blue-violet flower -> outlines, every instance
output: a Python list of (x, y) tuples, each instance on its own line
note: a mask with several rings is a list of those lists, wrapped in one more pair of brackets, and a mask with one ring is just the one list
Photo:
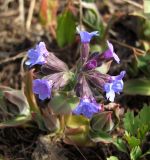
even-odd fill
[(28, 52), (28, 58), (29, 58), (26, 62), (26, 63), (24, 64), (29, 65), (32, 67), (32, 66), (37, 64), (41, 65), (45, 63), (45, 57), (48, 56), (48, 51), (47, 50), (44, 42), (40, 42), (37, 46), (36, 44), (36, 49), (30, 49)]
[(117, 55), (114, 51), (114, 48), (112, 44), (108, 41), (107, 42), (108, 48), (109, 49), (104, 52), (104, 56), (106, 59), (113, 58), (114, 58), (117, 63), (121, 62), (120, 61), (119, 57)]
[(110, 100), (112, 102), (113, 102), (115, 97), (115, 93), (119, 94), (123, 89), (123, 82), (122, 78), (123, 78), (126, 72), (124, 71), (120, 72), (120, 75), (116, 76), (112, 76), (111, 78), (111, 82), (109, 83), (105, 83), (104, 88), (105, 93), (106, 91), (106, 98)]
[(101, 107), (100, 105), (96, 103), (97, 102), (93, 100), (92, 102), (91, 100), (87, 98), (82, 98), (84, 99), (81, 99), (79, 104), (73, 111), (74, 114), (80, 115), (81, 114), (88, 118), (91, 118), (93, 115), (94, 114), (100, 111)]
[(48, 98), (50, 98), (51, 94), (52, 85), (52, 81), (48, 81), (44, 79), (35, 79), (37, 80), (33, 80), (33, 91), (34, 93), (39, 95), (39, 99), (44, 100)]
[(90, 33), (86, 31), (79, 31), (80, 36), (81, 38), (81, 42), (84, 43), (89, 43), (93, 36), (98, 36), (98, 34), (99, 36), (98, 31), (95, 31)]

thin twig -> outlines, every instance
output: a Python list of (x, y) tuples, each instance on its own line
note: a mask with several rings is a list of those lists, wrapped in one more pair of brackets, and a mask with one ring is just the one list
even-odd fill
[(25, 17), (24, 14), (24, 0), (19, 0), (19, 6), (20, 20), (23, 27), (24, 27), (25, 18), (23, 17)]
[(13, 11), (15, 10), (11, 10), (7, 11), (6, 13), (6, 11), (0, 14), (0, 19), (3, 18), (5, 18), (13, 16), (17, 16), (19, 13), (19, 11), (17, 10)]
[(136, 2), (129, 0), (122, 0), (138, 8), (143, 9), (143, 6), (139, 4)]
[(87, 160), (87, 159), (84, 155), (80, 150), (76, 144), (69, 138), (69, 142), (70, 140), (73, 145), (81, 155), (85, 160)]
[(79, 0), (79, 28), (81, 32), (82, 28), (82, 19), (83, 15), (82, 8), (82, 0)]
[(80, 150), (76, 144), (74, 142), (73, 145), (82, 156), (85, 160), (87, 160), (87, 159), (84, 155)]
[(109, 20), (107, 25), (102, 39), (103, 39), (103, 42), (105, 42), (107, 38), (109, 31), (111, 28), (113, 24), (116, 20), (117, 18), (115, 14), (113, 14)]
[[(22, 60), (21, 63), (20, 71), (21, 79), (23, 79), (25, 72), (24, 69), (24, 62), (26, 61), (27, 57), (27, 55), (25, 55)], [(23, 80), (21, 82), (21, 90), (24, 91), (24, 86), (25, 88), (24, 84), (25, 85)]]
[(16, 55), (17, 56), (9, 57), (7, 58), (1, 61), (0, 60), (0, 65), (13, 61), (15, 61), (15, 60), (23, 58), (26, 54), (26, 52), (23, 52)]
[(145, 51), (144, 51), (140, 49), (129, 45), (118, 41), (114, 39), (110, 39), (111, 41), (125, 47), (131, 49), (131, 50), (135, 50), (141, 53), (140, 55), (145, 55)]
[(29, 32), (30, 29), (31, 23), (32, 18), (35, 5), (36, 0), (32, 0), (31, 2), (30, 0), (30, 5), (27, 19), (26, 26), (26, 28)]

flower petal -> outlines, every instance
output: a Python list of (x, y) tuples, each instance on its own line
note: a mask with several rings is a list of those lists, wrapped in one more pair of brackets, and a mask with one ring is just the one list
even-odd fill
[(48, 98), (50, 98), (51, 95), (52, 83), (51, 81), (48, 81), (44, 79), (37, 79), (33, 81), (33, 91), (34, 93), (39, 95), (39, 99), (44, 100)]
[(101, 107), (101, 106), (96, 103), (95, 101), (91, 101), (90, 99), (84, 98), (85, 99), (81, 99), (79, 104), (73, 111), (74, 114), (80, 115), (81, 114), (88, 118), (91, 118), (93, 115), (94, 114), (100, 111)]
[(94, 36), (98, 36), (98, 34), (99, 36), (98, 31), (95, 31), (90, 33), (86, 31), (79, 31), (80, 36), (82, 44), (83, 43), (89, 43), (92, 37)]
[(112, 90), (106, 93), (106, 98), (108, 99), (112, 102), (114, 102), (115, 94), (116, 93)]

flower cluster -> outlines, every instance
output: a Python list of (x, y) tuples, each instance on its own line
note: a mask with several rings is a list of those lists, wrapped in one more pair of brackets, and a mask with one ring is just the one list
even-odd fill
[[(68, 73), (69, 71), (67, 66), (64, 62), (59, 59), (51, 52), (50, 52), (47, 50), (44, 42), (40, 42), (36, 47), (35, 49), (30, 49), (28, 52), (28, 59), (25, 64), (29, 66), (29, 67), (33, 67), (37, 65), (40, 65), (40, 71), (42, 75), (42, 76), (43, 77), (38, 79), (33, 80), (33, 92), (39, 96), (39, 99), (43, 100), (47, 99), (51, 97), (51, 93), (52, 89), (57, 90), (60, 88), (65, 86), (68, 82)], [(38, 77), (41, 77), (41, 75), (40, 76)]]
[(119, 94), (122, 91), (123, 87), (123, 80), (122, 80), (125, 74), (125, 71), (123, 71), (117, 76), (111, 76), (107, 74), (104, 74), (97, 70), (97, 68), (101, 66), (104, 63), (108, 61), (114, 59), (119, 64), (120, 60), (116, 53), (115, 54), (113, 46), (108, 40), (107, 43), (107, 50), (102, 53), (97, 52), (90, 55), (89, 54), (89, 43), (93, 36), (98, 36), (98, 32), (97, 31), (89, 33), (85, 31), (80, 31), (79, 34), (80, 34), (81, 42), (81, 58), (82, 66), (78, 75), (78, 80), (76, 86), (76, 92), (77, 94), (80, 98), (80, 102), (76, 109), (73, 112), (76, 114), (82, 114), (87, 117), (90, 118), (96, 113), (100, 111), (101, 110), (101, 106), (97, 104), (95, 98), (94, 99), (94, 94), (91, 89), (93, 86), (102, 92), (106, 92), (106, 98), (113, 102), (115, 97), (115, 93)]
[[(108, 74), (104, 74), (99, 68), (104, 64), (111, 60), (115, 60), (118, 64), (121, 61), (114, 51), (113, 45), (107, 40), (107, 50), (102, 53), (96, 52), (90, 55), (90, 46), (89, 44), (93, 36), (98, 36), (98, 30), (90, 33), (85, 31), (80, 31), (81, 45), (81, 64), (76, 76), (77, 78), (75, 89), (76, 95), (81, 99), (78, 105), (73, 111), (73, 113), (78, 115), (82, 114), (88, 118), (91, 118), (95, 114), (101, 111), (101, 105), (96, 102), (94, 89), (96, 89), (102, 93), (106, 93), (106, 98), (112, 102), (114, 101), (115, 96), (116, 92), (118, 94), (122, 91), (123, 87), (123, 80), (122, 80), (125, 75), (125, 71), (121, 71), (119, 75), (115, 76), (111, 76)], [(44, 42), (40, 42), (35, 49), (30, 49), (28, 52), (28, 59), (26, 63), (30, 68), (39, 65), (40, 67), (40, 76), (36, 74), (37, 76), (35, 80), (33, 80), (33, 92), (38, 95), (39, 99), (43, 100), (50, 99), (53, 90), (58, 90), (68, 84), (70, 78), (69, 75), (71, 72), (66, 64), (55, 56), (53, 53), (47, 50)]]

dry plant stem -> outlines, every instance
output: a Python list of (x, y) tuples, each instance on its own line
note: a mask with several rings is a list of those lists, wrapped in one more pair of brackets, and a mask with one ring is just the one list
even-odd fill
[(80, 150), (76, 144), (73, 144), (74, 146), (80, 154), (81, 154), (84, 159), (84, 160), (88, 160), (87, 159), (84, 155)]
[(115, 14), (113, 14), (109, 20), (104, 33), (103, 38), (102, 37), (104, 44), (106, 40), (110, 29), (114, 22), (118, 17), (117, 18)]
[(82, 7), (82, 0), (79, 0), (79, 28), (81, 31), (82, 27), (82, 20), (83, 16)]
[(22, 60), (21, 62), (20, 73), (22, 81), (21, 82), (21, 90), (24, 91), (25, 84), (24, 83), (23, 78), (25, 74), (24, 68), (24, 64), (27, 58), (27, 55), (25, 55)]
[(130, 49), (134, 51), (135, 51), (139, 52), (135, 55), (145, 55), (145, 51), (142, 50), (129, 45), (118, 41), (113, 39), (110, 39), (111, 41), (119, 45)]
[(25, 18), (24, 15), (24, 0), (19, 0), (19, 6), (20, 20), (23, 27), (24, 27)]
[(26, 54), (26, 52), (22, 52), (20, 53), (15, 56), (6, 58), (6, 59), (0, 61), (0, 65), (13, 61), (15, 61), (15, 60), (23, 58)]
[(129, 0), (122, 0), (138, 8), (143, 9), (143, 5), (141, 5), (136, 2)]
[(6, 12), (0, 14), (0, 19), (3, 18), (8, 18), (12, 16), (16, 16), (20, 13), (19, 12), (18, 10), (14, 11), (15, 10), (10, 10)]
[(26, 24), (26, 28), (28, 32), (30, 30), (31, 22), (33, 15), (33, 13), (35, 5), (36, 0), (32, 0), (31, 2), (30, 0), (30, 5), (27, 19)]

